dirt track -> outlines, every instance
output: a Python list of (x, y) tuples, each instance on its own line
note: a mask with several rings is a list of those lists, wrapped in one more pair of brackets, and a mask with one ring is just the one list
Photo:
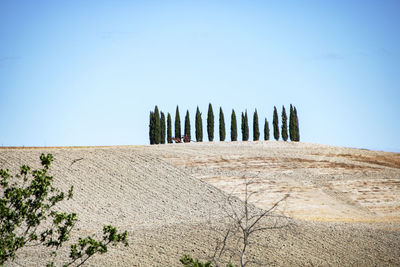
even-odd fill
[[(91, 260), (88, 266), (179, 266), (179, 256), (186, 252), (205, 260), (213, 248), (215, 235), (210, 230), (210, 220), (223, 230), (225, 225), (219, 222), (225, 218), (226, 194), (232, 192), (240, 198), (243, 192), (240, 185), (244, 179), (256, 179), (254, 205), (265, 209), (287, 192), (291, 196), (282, 207), (283, 211), (295, 218), (290, 227), (278, 231), (270, 231), (257, 236), (258, 249), (252, 250), (252, 255), (265, 265), (362, 265), (400, 266), (400, 202), (400, 154), (340, 148), (317, 145), (275, 142), (239, 143), (185, 144), (150, 146), (87, 148), (15, 149), (0, 149), (0, 167), (13, 170), (25, 163), (38, 167), (40, 153), (52, 153), (56, 159), (51, 168), (58, 186), (65, 190), (71, 185), (75, 185), (75, 196), (73, 200), (65, 203), (61, 208), (79, 215), (79, 235), (98, 232), (104, 224), (111, 223), (121, 229), (130, 231), (130, 248), (114, 249), (109, 253)], [(17, 262), (24, 266), (37, 266), (42, 260), (44, 251), (30, 248), (23, 251)]]

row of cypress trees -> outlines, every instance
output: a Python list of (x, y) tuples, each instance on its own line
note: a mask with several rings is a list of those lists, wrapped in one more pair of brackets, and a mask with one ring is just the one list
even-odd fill
[[(279, 140), (281, 133), (282, 140), (287, 141), (289, 137), (291, 141), (300, 141), (299, 125), (296, 107), (290, 105), (289, 124), (288, 126), (286, 110), (284, 106), (282, 107), (281, 118), (281, 131), (279, 127), (278, 113), (275, 105), (273, 113), (273, 134), (275, 140)], [(165, 123), (165, 114), (159, 110), (156, 105), (154, 111), (150, 111), (149, 126), (149, 132), (150, 144), (165, 144), (165, 137), (167, 137), (167, 142), (172, 144), (172, 122), (170, 113), (167, 114), (167, 120)], [(199, 108), (197, 106), (195, 120), (195, 137), (197, 142), (203, 142), (203, 128), (202, 117)], [(207, 120), (207, 132), (209, 141), (214, 141), (214, 115), (211, 102), (208, 107)], [(249, 141), (249, 127), (247, 110), (241, 113), (241, 125), (242, 141)], [(219, 137), (220, 141), (225, 141), (226, 136), (225, 127), (225, 117), (221, 106), (219, 112)], [(231, 141), (238, 141), (236, 112), (232, 109), (231, 120)], [(258, 116), (256, 109), (253, 115), (253, 140), (256, 141), (260, 139), (260, 134)], [(189, 112), (187, 109), (184, 122), (184, 135), (187, 141), (191, 141), (191, 132)], [(175, 137), (182, 138), (179, 109), (177, 105), (175, 116)], [(264, 126), (264, 140), (270, 140), (270, 132), (268, 120), (265, 117)], [(167, 132), (165, 126), (167, 123)]]

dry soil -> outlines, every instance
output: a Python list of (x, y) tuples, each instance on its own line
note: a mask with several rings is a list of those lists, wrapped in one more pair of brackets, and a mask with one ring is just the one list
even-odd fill
[[(83, 235), (99, 234), (103, 224), (112, 224), (122, 230), (128, 230), (130, 244), (128, 248), (114, 248), (107, 254), (95, 257), (88, 262), (88, 266), (180, 266), (179, 257), (186, 252), (205, 261), (212, 253), (219, 235), (225, 232), (230, 222), (227, 218), (230, 208), (226, 200), (228, 196), (238, 197), (232, 204), (235, 209), (242, 210), (244, 195), (244, 182), (251, 181), (253, 213), (267, 208), (288, 193), (290, 197), (280, 205), (275, 214), (284, 214), (291, 217), (284, 228), (261, 232), (254, 236), (249, 255), (263, 266), (400, 266), (400, 154), (302, 143), (270, 142), (242, 142), (174, 144), (150, 146), (50, 148), (0, 148), (0, 168), (8, 168), (14, 174), (23, 163), (39, 168), (39, 157), (41, 153), (52, 153), (56, 159), (50, 169), (57, 186), (66, 191), (73, 184), (75, 188), (74, 199), (63, 203), (59, 209), (78, 213), (79, 221), (73, 239)], [(39, 247), (31, 247), (22, 250), (15, 262), (5, 266), (42, 266), (46, 263), (47, 252)], [(67, 259), (67, 249), (59, 254)]]

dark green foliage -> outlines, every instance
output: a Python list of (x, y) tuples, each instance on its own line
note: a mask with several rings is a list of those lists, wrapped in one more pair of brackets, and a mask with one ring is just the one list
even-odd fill
[(273, 124), (274, 136), (275, 140), (279, 140), (279, 126), (277, 110), (275, 106), (274, 105), (273, 120)]
[(167, 115), (167, 141), (168, 143), (172, 143), (172, 125), (171, 116), (169, 112)]
[(198, 142), (202, 142), (203, 140), (202, 120), (200, 110), (199, 112), (199, 107), (197, 107), (196, 114), (195, 123), (195, 127), (196, 141)]
[(187, 138), (189, 141), (190, 143), (191, 136), (190, 121), (189, 112), (188, 109), (185, 117), (184, 134)]
[(292, 104), (290, 104), (290, 108), (289, 121), (289, 136), (291, 141), (295, 141), (295, 134), (294, 132), (295, 128), (295, 124), (294, 126), (295, 122), (294, 113)]
[(288, 137), (287, 126), (287, 117), (286, 113), (285, 108), (286, 107), (282, 106), (282, 112), (281, 116), (282, 120), (282, 126), (281, 124), (282, 130), (281, 128), (282, 139), (285, 141), (287, 141)]
[(253, 117), (253, 139), (254, 141), (258, 141), (259, 139), (260, 134), (259, 129), (258, 117), (257, 110), (255, 110)]
[(219, 116), (219, 131), (220, 141), (224, 141), (225, 139), (225, 129), (224, 114), (223, 115), (222, 107), (220, 107)]
[(247, 109), (244, 114), (242, 111), (242, 120), (241, 124), (242, 140), (244, 141), (248, 141), (249, 137), (249, 131), (248, 122)]
[(149, 137), (150, 143), (151, 145), (155, 144), (155, 119), (154, 112), (151, 111), (150, 113), (149, 120)]
[(214, 135), (214, 116), (212, 106), (210, 102), (209, 104), (207, 118), (207, 127), (208, 139), (211, 143), (213, 141)]
[(244, 128), (245, 121), (244, 114), (242, 111), (241, 116), (241, 127), (242, 141), (244, 141), (244, 137), (245, 135), (244, 130), (245, 126)]
[(161, 126), (160, 141), (161, 144), (165, 144), (166, 127), (165, 116), (163, 112), (161, 112), (161, 116), (160, 121)]
[[(49, 255), (50, 261), (46, 266), (54, 266), (54, 260), (57, 255), (57, 251), (61, 248), (63, 244), (69, 240), (71, 231), (74, 227), (78, 216), (74, 213), (68, 213), (60, 211), (56, 206), (59, 202), (73, 197), (73, 185), (66, 194), (53, 186), (53, 177), (48, 175), (50, 165), (53, 160), (53, 156), (49, 153), (46, 157), (43, 153), (40, 157), (42, 166), (42, 169), (30, 171), (31, 169), (28, 165), (23, 165), (19, 174), (14, 177), (8, 173), (8, 170), (0, 170), (1, 181), (0, 216), (0, 266), (2, 266), (7, 262), (14, 260), (19, 249), (25, 246), (43, 245), (49, 249)], [(97, 241), (92, 237), (88, 237), (84, 239), (80, 238), (78, 244), (71, 245), (70, 256), (70, 262), (66, 263), (62, 266), (81, 265), (96, 253), (102, 254), (107, 252), (107, 247), (110, 243), (114, 245), (121, 243), (128, 247), (127, 236), (127, 232), (119, 234), (116, 228), (110, 226), (104, 226), (103, 232), (104, 236), (102, 241)]]
[(299, 126), (296, 108), (291, 105), (290, 106), (290, 111), (289, 124), (289, 128), (290, 140), (293, 141), (300, 141)]
[(297, 113), (296, 107), (294, 107), (294, 126), (295, 140), (293, 140), (299, 142), (300, 140), (299, 125)]
[(154, 143), (156, 144), (160, 144), (161, 135), (161, 131), (160, 114), (157, 106), (155, 106), (154, 115), (155, 119), (154, 120), (155, 124), (154, 137)]
[(245, 140), (248, 141), (249, 139), (249, 124), (247, 110), (245, 112), (245, 132), (246, 136)]
[(100, 241), (95, 240), (93, 237), (89, 236), (85, 238), (79, 238), (78, 244), (71, 245), (71, 249), (70, 254), (71, 262), (67, 266), (73, 264), (78, 258), (83, 260), (80, 262), (84, 262), (96, 253), (103, 254), (108, 251), (108, 245), (111, 244), (115, 247), (119, 242), (127, 246), (129, 245), (127, 239), (127, 232), (120, 234), (116, 228), (111, 225), (106, 225), (103, 229), (103, 239)]
[(267, 120), (265, 117), (264, 132), (264, 140), (269, 140), (269, 133), (270, 135), (269, 125)]
[(237, 123), (235, 111), (232, 108), (231, 123), (231, 141), (237, 141)]
[[(186, 267), (213, 267), (213, 266), (210, 261), (204, 263), (200, 262), (199, 261), (198, 259), (194, 259), (189, 255), (186, 254), (181, 257), (180, 262)], [(229, 263), (225, 265), (227, 266), (225, 267), (233, 267), (235, 266), (231, 263)]]
[(211, 263), (210, 262), (206, 262), (202, 263), (201, 261), (200, 263), (198, 259), (196, 259), (194, 260), (190, 255), (183, 255), (180, 260), (181, 263), (186, 267), (212, 267)]
[(175, 122), (175, 138), (181, 138), (181, 129), (180, 118), (178, 105), (176, 109)]

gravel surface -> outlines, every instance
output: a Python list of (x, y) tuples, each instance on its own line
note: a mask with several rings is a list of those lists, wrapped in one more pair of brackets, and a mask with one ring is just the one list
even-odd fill
[[(287, 228), (263, 232), (256, 236), (249, 254), (265, 266), (317, 265), (322, 266), (400, 266), (399, 182), (400, 154), (324, 146), (312, 144), (273, 142), (228, 143), (179, 144), (152, 146), (68, 148), (0, 149), (0, 168), (7, 168), (14, 172), (25, 163), (38, 168), (40, 153), (51, 153), (56, 157), (50, 169), (57, 186), (66, 190), (73, 184), (75, 188), (74, 199), (61, 204), (60, 209), (78, 213), (79, 219), (76, 236), (98, 233), (104, 224), (111, 224), (129, 232), (130, 247), (113, 249), (107, 254), (95, 257), (88, 262), (88, 266), (180, 266), (179, 259), (182, 254), (189, 253), (204, 260), (211, 254), (215, 245), (216, 229), (223, 233), (227, 228), (226, 214), (228, 210), (226, 200), (228, 193), (243, 198), (243, 188), (239, 185), (246, 179), (256, 179), (257, 183), (253, 190), (259, 192), (255, 196), (254, 205), (264, 209), (284, 194), (290, 193), (290, 197), (280, 210), (294, 218)], [(46, 251), (37, 248), (27, 248), (22, 251), (17, 261), (5, 266), (43, 266)], [(236, 199), (233, 206), (240, 209), (243, 204)], [(67, 257), (66, 250), (60, 256)]]

